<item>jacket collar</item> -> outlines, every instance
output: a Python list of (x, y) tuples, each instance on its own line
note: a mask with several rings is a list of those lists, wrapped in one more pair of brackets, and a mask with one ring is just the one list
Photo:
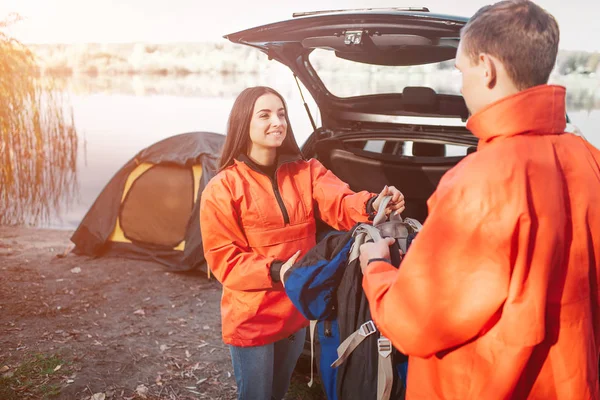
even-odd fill
[[(298, 161), (303, 159), (301, 155), (296, 154), (282, 153), (277, 156), (275, 171), (278, 170), (281, 165), (292, 162)], [(245, 163), (248, 167), (257, 172), (264, 174), (266, 168), (257, 164), (253, 161), (245, 154), (241, 154), (236, 157), (235, 161)]]
[(467, 123), (467, 127), (474, 135), (480, 139), (479, 148), (499, 137), (510, 137), (525, 134), (541, 135), (548, 134), (562, 134), (566, 127), (565, 96), (566, 90), (563, 86), (549, 85), (539, 85), (504, 98), (486, 107), (471, 117)]

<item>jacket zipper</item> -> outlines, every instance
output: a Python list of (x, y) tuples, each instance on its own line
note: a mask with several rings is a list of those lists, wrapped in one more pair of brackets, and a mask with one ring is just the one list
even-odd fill
[(289, 225), (290, 221), (289, 215), (282, 198), (278, 187), (277, 178), (277, 172), (280, 166), (280, 165), (276, 168), (272, 176), (270, 176), (264, 172), (261, 168), (255, 165), (255, 163), (245, 157), (248, 160), (244, 161), (252, 170), (257, 172), (266, 176), (271, 182), (275, 197), (277, 201), (279, 207), (282, 213), (284, 221), (284, 225)]
[(286, 208), (280, 193), (277, 182), (277, 170), (276, 170), (273, 177), (271, 178), (270, 178), (275, 196), (280, 209), (283, 215), (284, 223), (287, 226), (290, 222), (289, 215)]

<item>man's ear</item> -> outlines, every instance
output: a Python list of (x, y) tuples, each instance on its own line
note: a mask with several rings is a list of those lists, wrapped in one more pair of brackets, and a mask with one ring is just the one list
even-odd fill
[(489, 90), (495, 87), (497, 80), (497, 70), (496, 61), (489, 55), (485, 53), (481, 53), (479, 56), (479, 62), (482, 67), (482, 72), (484, 81)]

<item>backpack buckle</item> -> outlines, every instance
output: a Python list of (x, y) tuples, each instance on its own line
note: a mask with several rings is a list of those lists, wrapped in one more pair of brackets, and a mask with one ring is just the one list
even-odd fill
[(366, 337), (372, 334), (377, 331), (377, 330), (372, 320), (370, 320), (362, 324), (358, 330), (359, 335)]
[(378, 340), (378, 352), (381, 357), (386, 358), (390, 355), (391, 355), (392, 349), (391, 341), (387, 338), (385, 336), (381, 336)]

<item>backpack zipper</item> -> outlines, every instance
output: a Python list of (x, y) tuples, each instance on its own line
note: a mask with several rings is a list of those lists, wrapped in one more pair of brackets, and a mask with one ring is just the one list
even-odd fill
[(325, 320), (323, 326), (324, 324), (324, 336), (327, 337), (332, 337), (332, 322), (328, 320)]

